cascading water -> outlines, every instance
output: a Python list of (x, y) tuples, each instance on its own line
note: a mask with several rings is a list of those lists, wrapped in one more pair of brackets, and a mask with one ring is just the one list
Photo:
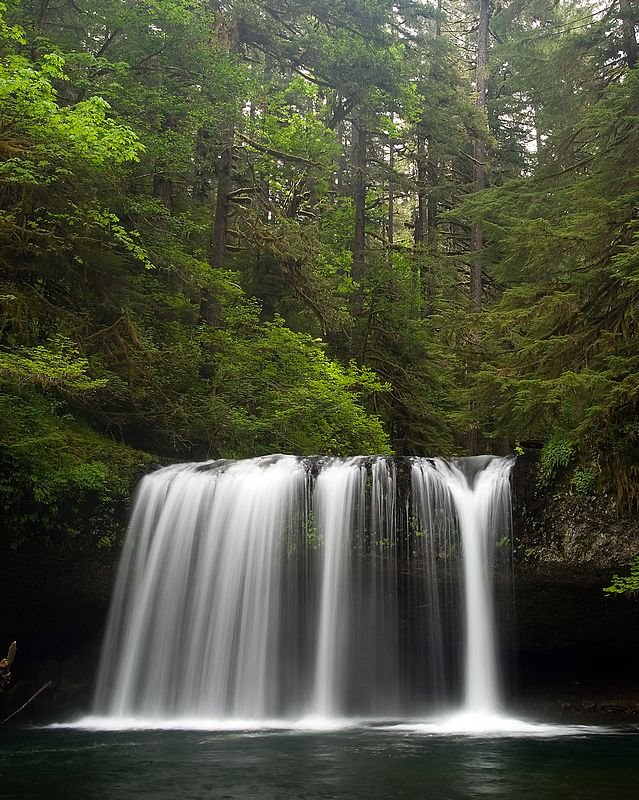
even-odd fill
[(498, 675), (495, 657), (496, 643), (494, 625), (492, 578), (495, 546), (500, 527), (510, 514), (509, 461), (488, 458), (480, 471), (466, 475), (459, 466), (439, 460), (435, 462), (440, 473), (448, 476), (446, 483), (456, 510), (461, 534), (463, 555), (465, 642), (464, 677), (464, 707), (467, 712), (479, 714), (495, 713), (499, 706)]
[(98, 716), (147, 720), (240, 720), (262, 725), (272, 720), (411, 717), (460, 702), (468, 712), (496, 713), (499, 701), (493, 618), (493, 570), (497, 541), (508, 541), (510, 530), (509, 459), (486, 457), (456, 460), (368, 458), (329, 459), (276, 456), (236, 462), (222, 461), (164, 468), (142, 480), (122, 557), (104, 643), (94, 709)]

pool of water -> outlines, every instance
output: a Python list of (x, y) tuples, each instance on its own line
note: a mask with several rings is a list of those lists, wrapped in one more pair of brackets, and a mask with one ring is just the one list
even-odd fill
[(332, 731), (276, 730), (244, 731), (142, 730), (115, 731), (59, 728), (0, 728), (0, 797), (21, 800), (93, 800), (124, 800), (141, 797), (156, 800), (370, 800), (460, 800), (464, 798), (505, 798), (515, 800), (635, 800), (639, 795), (639, 725), (614, 728), (562, 730), (541, 735), (442, 734), (421, 726), (403, 729), (368, 727)]

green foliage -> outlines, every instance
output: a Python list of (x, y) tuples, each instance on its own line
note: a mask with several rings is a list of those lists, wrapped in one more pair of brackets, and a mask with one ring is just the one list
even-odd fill
[[(389, 392), (378, 399), (379, 411), (387, 421), (397, 450), (407, 454), (447, 455), (453, 451), (452, 432), (450, 413), (455, 370), (458, 365), (457, 355), (446, 340), (447, 327), (439, 313), (424, 314), (422, 293), (415, 291), (416, 279), (413, 262), (399, 254), (394, 254), (387, 259), (372, 260), (367, 278), (361, 336), (363, 343), (362, 357), (391, 388)], [(439, 311), (440, 297), (430, 299), (432, 311)]]
[[(620, 36), (614, 17), (594, 19), (569, 37), (526, 38), (525, 56), (537, 58), (535, 71), (527, 72), (529, 62), (522, 61), (516, 80), (526, 82), (530, 108), (532, 92), (539, 112), (538, 124), (546, 128), (535, 163), (517, 176), (463, 202), (468, 218), (482, 223), (487, 244), (484, 254), (486, 268), (505, 289), (496, 305), (485, 315), (481, 344), (484, 357), (473, 375), (475, 400), (484, 429), (498, 435), (548, 441), (552, 450), (558, 440), (570, 441), (581, 464), (600, 464), (602, 484), (613, 489), (620, 506), (636, 506), (639, 500), (636, 477), (639, 469), (639, 445), (633, 422), (637, 413), (639, 362), (635, 343), (637, 332), (637, 228), (636, 224), (639, 124), (636, 111), (639, 94), (639, 74), (619, 64), (613, 69), (603, 42)], [(590, 59), (574, 59), (574, 48), (588, 46)], [(546, 82), (553, 67), (567, 76), (564, 81)], [(512, 63), (508, 67), (510, 81), (517, 70)]]
[(87, 374), (89, 364), (86, 358), (81, 357), (77, 347), (67, 338), (58, 333), (45, 347), (41, 345), (30, 348), (20, 348), (10, 352), (0, 352), (0, 381), (4, 380), (19, 387), (25, 384), (37, 385), (44, 389), (55, 388), (67, 394), (74, 394), (92, 391), (106, 385), (106, 379), (92, 379)]
[(216, 403), (224, 403), (228, 408), (221, 433), (225, 455), (240, 456), (278, 451), (305, 455), (318, 454), (389, 453), (390, 448), (380, 420), (366, 413), (359, 402), (387, 390), (370, 370), (351, 364), (346, 368), (327, 358), (320, 341), (286, 328), (280, 319), (256, 329), (254, 336), (244, 340), (228, 337), (220, 350), (221, 354), (213, 383), (213, 396)]
[[(546, 485), (571, 465), (573, 491), (586, 496), (598, 485), (614, 488), (619, 502), (639, 504), (639, 357), (637, 353), (639, 74), (620, 58), (628, 36), (614, 11), (584, 17), (581, 3), (504, 3), (495, 5), (488, 96), (489, 128), (474, 106), (471, 70), (475, 44), (475, 6), (462, 3), (453, 19), (422, 2), (262, 0), (210, 4), (190, 1), (56, 3), (11, 0), (0, 9), (0, 391), (14, 422), (0, 425), (0, 439), (25, 494), (4, 477), (3, 491), (24, 528), (28, 496), (45, 516), (44, 529), (57, 537), (55, 514), (92, 498), (111, 506), (124, 499), (141, 450), (168, 459), (249, 456), (270, 452), (451, 454), (464, 451), (464, 431), (479, 430), (487, 443), (544, 441), (540, 480)], [(468, 303), (469, 231), (482, 224), (483, 309), (479, 312)], [(474, 142), (485, 140), (488, 155), (486, 191), (474, 192)], [(355, 214), (364, 214), (364, 252), (354, 247)], [(366, 136), (365, 150), (356, 161), (356, 127)]]
[(539, 466), (538, 482), (540, 486), (545, 487), (549, 485), (562, 471), (566, 469), (575, 455), (575, 448), (573, 444), (559, 436), (553, 436), (547, 441), (542, 450)]
[(591, 469), (583, 467), (577, 467), (573, 472), (571, 479), (571, 485), (578, 496), (585, 498), (593, 496), (596, 485), (596, 473)]
[(93, 547), (110, 547), (121, 541), (131, 489), (139, 472), (148, 468), (152, 458), (99, 435), (74, 417), (66, 403), (26, 390), (19, 396), (0, 391), (0, 436), (4, 456), (0, 464), (0, 505), (5, 523), (3, 541), (5, 546), (16, 549), (35, 539), (42, 545), (70, 546), (73, 538), (81, 534), (86, 542)]
[[(77, 158), (97, 166), (125, 163), (136, 159), (144, 149), (132, 131), (108, 116), (111, 107), (107, 101), (97, 95), (70, 106), (62, 106), (58, 100), (58, 93), (53, 84), (65, 81), (64, 59), (59, 53), (46, 53), (35, 66), (27, 57), (10, 52), (0, 60), (0, 105), (4, 119), (2, 148), (5, 156), (2, 167), (2, 179), (9, 182), (50, 183), (68, 176), (68, 163), (70, 158)], [(13, 36), (13, 43), (21, 44), (24, 36), (20, 31), (20, 38)]]
[(630, 573), (625, 576), (614, 575), (610, 586), (604, 588), (604, 592), (611, 594), (622, 594), (634, 597), (639, 596), (639, 556), (632, 563), (630, 569)]

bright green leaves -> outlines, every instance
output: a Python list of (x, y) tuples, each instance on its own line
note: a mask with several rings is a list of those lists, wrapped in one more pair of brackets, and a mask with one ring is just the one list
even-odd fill
[(4, 3), (0, 3), (0, 47), (3, 51), (7, 48), (13, 47), (17, 45), (21, 45), (26, 43), (25, 31), (19, 25), (9, 25), (6, 20), (7, 5)]
[(0, 379), (19, 387), (23, 385), (37, 386), (43, 389), (55, 389), (67, 395), (75, 395), (93, 391), (106, 385), (107, 381), (103, 379), (94, 379), (89, 376), (89, 363), (79, 352), (72, 342), (62, 335), (58, 335), (45, 345), (19, 349), (9, 352), (0, 352)]
[(31, 164), (32, 182), (42, 181), (48, 184), (55, 175), (68, 176), (69, 160), (75, 158), (98, 166), (122, 164), (136, 159), (144, 148), (130, 129), (114, 121), (109, 115), (110, 109), (108, 102), (99, 97), (93, 97), (70, 106), (60, 106), (53, 81), (64, 80), (64, 59), (58, 54), (52, 53), (44, 56), (37, 66), (21, 55), (7, 55), (0, 60), (0, 109), (3, 121), (0, 137), (0, 152), (5, 156), (4, 179), (11, 180), (12, 175), (6, 165), (16, 158), (16, 165), (24, 169), (26, 164)]
[[(298, 297), (284, 309), (302, 327), (320, 333), (305, 315), (304, 303), (314, 304), (329, 328), (340, 319), (348, 290), (348, 234), (336, 249), (322, 229), (317, 210), (327, 203), (339, 145), (320, 110), (327, 98), (307, 79), (267, 80), (261, 66), (243, 64), (231, 39), (233, 20), (198, 3), (177, 1), (89, 4), (85, 16), (70, 6), (45, 9), (46, 31), (56, 44), (38, 40), (38, 61), (14, 51), (3, 62), (14, 78), (1, 95), (21, 149), (5, 161), (3, 179), (20, 188), (3, 230), (17, 254), (11, 265), (24, 264), (25, 287), (18, 269), (2, 290), (11, 297), (0, 334), (9, 345), (2, 367), (5, 382), (26, 393), (27, 386), (64, 393), (84, 413), (128, 441), (162, 453), (247, 455), (279, 449), (294, 452), (388, 452), (389, 446), (379, 419), (365, 410), (385, 389), (368, 369), (337, 364), (318, 341), (281, 323), (261, 323), (259, 302), (246, 296), (242, 285), (255, 289), (264, 279), (257, 273), (253, 287), (243, 254), (237, 272), (214, 269), (210, 262), (210, 241), (219, 154), (234, 127), (238, 135), (234, 152), (239, 185), (248, 184), (249, 201), (240, 197), (232, 220), (232, 241), (260, 252), (259, 272), (269, 265)], [(24, 326), (20, 310), (32, 305), (33, 327)], [(63, 331), (64, 347), (46, 343), (54, 330)], [(78, 354), (74, 341), (81, 341), (87, 359)], [(35, 24), (25, 12), (25, 28)]]
[(620, 594), (629, 595), (635, 598), (639, 595), (639, 556), (632, 563), (629, 574), (625, 576), (613, 575), (612, 584), (604, 589), (604, 592), (611, 594)]
[[(6, 243), (12, 250), (37, 252), (51, 248), (66, 252), (76, 250), (75, 240), (101, 240), (106, 246), (118, 249), (149, 266), (149, 261), (134, 232), (127, 231), (116, 214), (95, 198), (100, 186), (112, 182), (118, 169), (136, 160), (144, 149), (137, 137), (127, 126), (114, 119), (109, 104), (97, 95), (72, 103), (60, 103), (59, 96), (66, 83), (63, 58), (57, 51), (46, 54), (36, 62), (31, 61), (17, 49), (24, 37), (16, 27), (10, 37), (5, 26), (5, 46), (0, 65), (0, 186), (6, 190), (6, 201), (0, 215), (0, 244)], [(86, 261), (86, 254), (75, 253), (75, 258), (82, 262)]]
[[(83, 208), (77, 208), (78, 217), (84, 214), (87, 222), (92, 228), (97, 229), (103, 234), (108, 243), (121, 252), (125, 253), (134, 260), (141, 263), (146, 269), (152, 269), (153, 265), (146, 250), (141, 244), (141, 238), (139, 232), (125, 229), (117, 215), (102, 208), (96, 204), (88, 204)], [(77, 263), (84, 263), (80, 257), (76, 256)]]
[[(266, 148), (276, 151), (274, 154), (264, 153), (277, 161), (279, 153), (285, 162), (288, 155), (299, 158), (298, 165), (313, 168), (329, 168), (339, 155), (339, 148), (333, 131), (328, 128), (315, 112), (315, 104), (319, 102), (317, 88), (300, 78), (295, 78), (278, 91), (276, 87), (268, 84), (262, 88), (267, 90), (262, 99), (256, 98), (257, 111), (252, 119), (247, 120), (247, 127), (251, 134)], [(308, 165), (304, 165), (303, 159), (309, 161)]]
[(351, 364), (348, 369), (326, 356), (321, 342), (303, 334), (293, 332), (278, 321), (258, 327), (248, 339), (237, 335), (220, 340), (216, 335), (217, 365), (212, 381), (213, 400), (226, 405), (230, 411), (222, 424), (227, 442), (224, 446), (224, 454), (239, 456), (278, 451), (304, 455), (323, 453), (389, 453), (389, 442), (379, 419), (366, 413), (361, 403), (388, 390), (371, 371)]
[(60, 116), (59, 133), (68, 141), (75, 152), (81, 157), (100, 165), (107, 164), (120, 164), (136, 160), (144, 148), (130, 129), (123, 125), (118, 124), (108, 117), (110, 105), (100, 97), (94, 97), (85, 101), (81, 101), (71, 108), (62, 110)]

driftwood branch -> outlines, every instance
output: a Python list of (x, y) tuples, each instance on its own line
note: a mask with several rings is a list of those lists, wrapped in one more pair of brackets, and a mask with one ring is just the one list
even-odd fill
[(0, 724), (5, 724), (26, 708), (29, 704), (35, 700), (40, 694), (53, 685), (53, 681), (48, 681), (36, 692), (19, 708), (0, 722)]

